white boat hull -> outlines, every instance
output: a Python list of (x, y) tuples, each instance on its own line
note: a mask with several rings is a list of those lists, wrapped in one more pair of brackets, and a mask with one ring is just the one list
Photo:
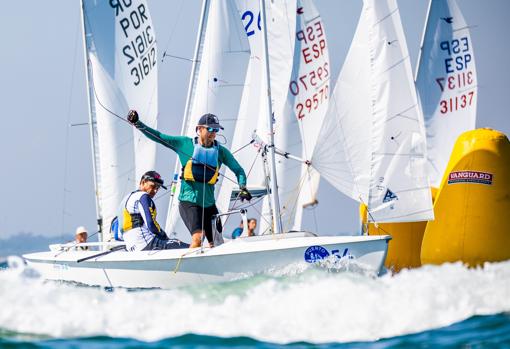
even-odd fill
[(293, 263), (306, 262), (316, 262), (324, 258), (346, 260), (353, 260), (367, 270), (377, 274), (381, 271), (387, 251), (389, 236), (331, 236), (317, 237), (298, 232), (285, 234), (278, 236), (266, 236), (243, 238), (229, 241), (222, 245), (214, 248), (169, 250), (130, 252), (124, 251), (116, 251), (109, 254), (77, 263), (79, 259), (97, 254), (99, 251), (51, 251), (28, 254), (23, 256), (29, 265), (40, 273), (44, 279), (76, 282), (88, 285), (110, 287), (143, 288), (174, 288), (189, 285), (226, 281), (285, 267)]

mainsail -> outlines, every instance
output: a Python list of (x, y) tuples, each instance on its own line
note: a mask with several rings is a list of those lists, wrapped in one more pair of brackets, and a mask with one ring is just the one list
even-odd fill
[[(268, 138), (267, 111), (265, 107), (267, 100), (267, 88), (265, 80), (260, 78), (265, 74), (265, 59), (263, 51), (263, 40), (260, 7), (259, 0), (239, 0), (235, 2), (238, 7), (239, 15), (243, 23), (250, 47), (250, 59), (235, 133), (232, 142), (232, 149), (239, 149), (248, 143), (252, 139), (254, 132), (263, 143), (267, 143)], [(271, 72), (271, 89), (275, 123), (278, 123), (277, 119), (283, 115), (292, 68), (292, 60), (294, 45), (296, 1), (289, 1), (278, 0), (265, 3), (268, 19), (271, 24), (267, 29), (269, 52), (269, 61)], [(244, 169), (248, 172), (248, 184), (250, 188), (265, 188), (264, 166), (259, 151), (260, 143), (254, 143), (253, 145), (243, 150), (237, 158)], [(232, 191), (236, 184), (224, 182), (220, 190), (217, 202), (220, 210), (226, 210)], [(272, 226), (268, 202), (266, 198), (260, 224), (262, 232)], [(299, 136), (299, 131), (296, 127), (296, 136)]]
[(460, 133), (475, 128), (477, 100), (477, 78), (473, 46), (468, 27), (457, 5), (455, 0), (431, 0), (423, 38), (417, 73), (416, 84), (420, 97), (424, 115), (427, 136), (429, 175), (432, 185), (439, 187), (442, 178), (455, 142)]
[(330, 106), (319, 136), (321, 140), (317, 145), (312, 156), (312, 165), (327, 180), (340, 191), (354, 199), (368, 205), (370, 221), (383, 222), (397, 222), (427, 220), (432, 219), (433, 215), (430, 190), (425, 170), (426, 158), (425, 136), (422, 113), (417, 100), (408, 52), (396, 0), (365, 0), (360, 19), (352, 44), (330, 100)]
[[(82, 5), (83, 22), (88, 79), (91, 134), (92, 138), (98, 220), (103, 232), (107, 232), (121, 200), (128, 192), (134, 190), (142, 173), (154, 168), (156, 149), (154, 143), (138, 134), (134, 137), (134, 131), (111, 113), (123, 116), (130, 108), (139, 110), (143, 121), (156, 128), (157, 102), (157, 51), (155, 35), (146, 1), (114, 2), (83, 0)], [(109, 235), (103, 235), (103, 240), (109, 239)]]
[[(301, 137), (294, 136), (294, 149), (284, 149), (289, 152), (300, 156), (304, 159), (310, 159), (317, 143), (321, 126), (328, 110), (330, 89), (330, 67), (328, 45), (324, 25), (320, 15), (314, 5), (312, 0), (298, 0), (296, 15), (296, 41), (294, 51), (294, 65), (290, 83), (286, 111), (291, 113), (294, 118), (292, 122), (298, 124)], [(290, 230), (300, 230), (302, 221), (304, 206), (315, 204), (320, 178), (320, 174), (311, 166), (301, 165), (299, 182), (293, 185), (298, 188), (298, 197), (294, 204), (294, 225)], [(298, 141), (301, 149), (300, 153), (296, 153)], [(297, 166), (291, 161), (285, 161), (290, 166)], [(281, 146), (278, 141), (276, 146)]]
[[(206, 2), (202, 30), (199, 34), (199, 41), (203, 43), (199, 48), (198, 57), (199, 61), (190, 94), (190, 107), (185, 119), (184, 134), (191, 137), (197, 136), (195, 128), (198, 120), (204, 113), (212, 113), (218, 116), (225, 129), (222, 133), (226, 140), (232, 139), (234, 132), (249, 59), (249, 47), (235, 6), (231, 1), (211, 0)], [(169, 208), (166, 231), (175, 235), (183, 241), (190, 241), (190, 236), (179, 215), (177, 198), (180, 188), (179, 178), (181, 166), (177, 164), (175, 175), (176, 187), (172, 189), (175, 193)], [(226, 175), (231, 179), (236, 179), (231, 173)], [(223, 180), (218, 183), (219, 187)]]

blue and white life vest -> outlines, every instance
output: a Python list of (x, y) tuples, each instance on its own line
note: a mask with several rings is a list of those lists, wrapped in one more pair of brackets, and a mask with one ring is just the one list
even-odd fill
[(217, 182), (219, 174), (219, 144), (214, 140), (213, 146), (208, 148), (202, 146), (198, 141), (198, 137), (195, 137), (194, 142), (194, 149), (192, 158), (188, 160), (182, 171), (182, 178), (187, 181), (214, 184)]

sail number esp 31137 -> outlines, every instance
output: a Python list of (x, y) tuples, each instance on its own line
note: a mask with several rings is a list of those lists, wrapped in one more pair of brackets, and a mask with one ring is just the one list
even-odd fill
[(444, 59), (444, 66), (445, 76), (435, 78), (442, 95), (446, 91), (455, 92), (452, 94), (445, 94), (443, 99), (439, 101), (439, 109), (441, 114), (445, 114), (469, 108), (473, 104), (475, 96), (475, 91), (470, 89), (475, 83), (474, 74), (470, 69), (470, 64), (472, 60), (471, 48), (470, 44), (469, 37), (465, 36), (458, 39), (446, 40), (439, 42), (439, 49), (447, 56)]

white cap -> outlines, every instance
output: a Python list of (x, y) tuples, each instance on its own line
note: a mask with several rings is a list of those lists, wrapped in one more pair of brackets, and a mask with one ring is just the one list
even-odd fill
[(76, 235), (83, 233), (88, 233), (87, 229), (83, 226), (79, 226), (76, 230), (75, 236)]

